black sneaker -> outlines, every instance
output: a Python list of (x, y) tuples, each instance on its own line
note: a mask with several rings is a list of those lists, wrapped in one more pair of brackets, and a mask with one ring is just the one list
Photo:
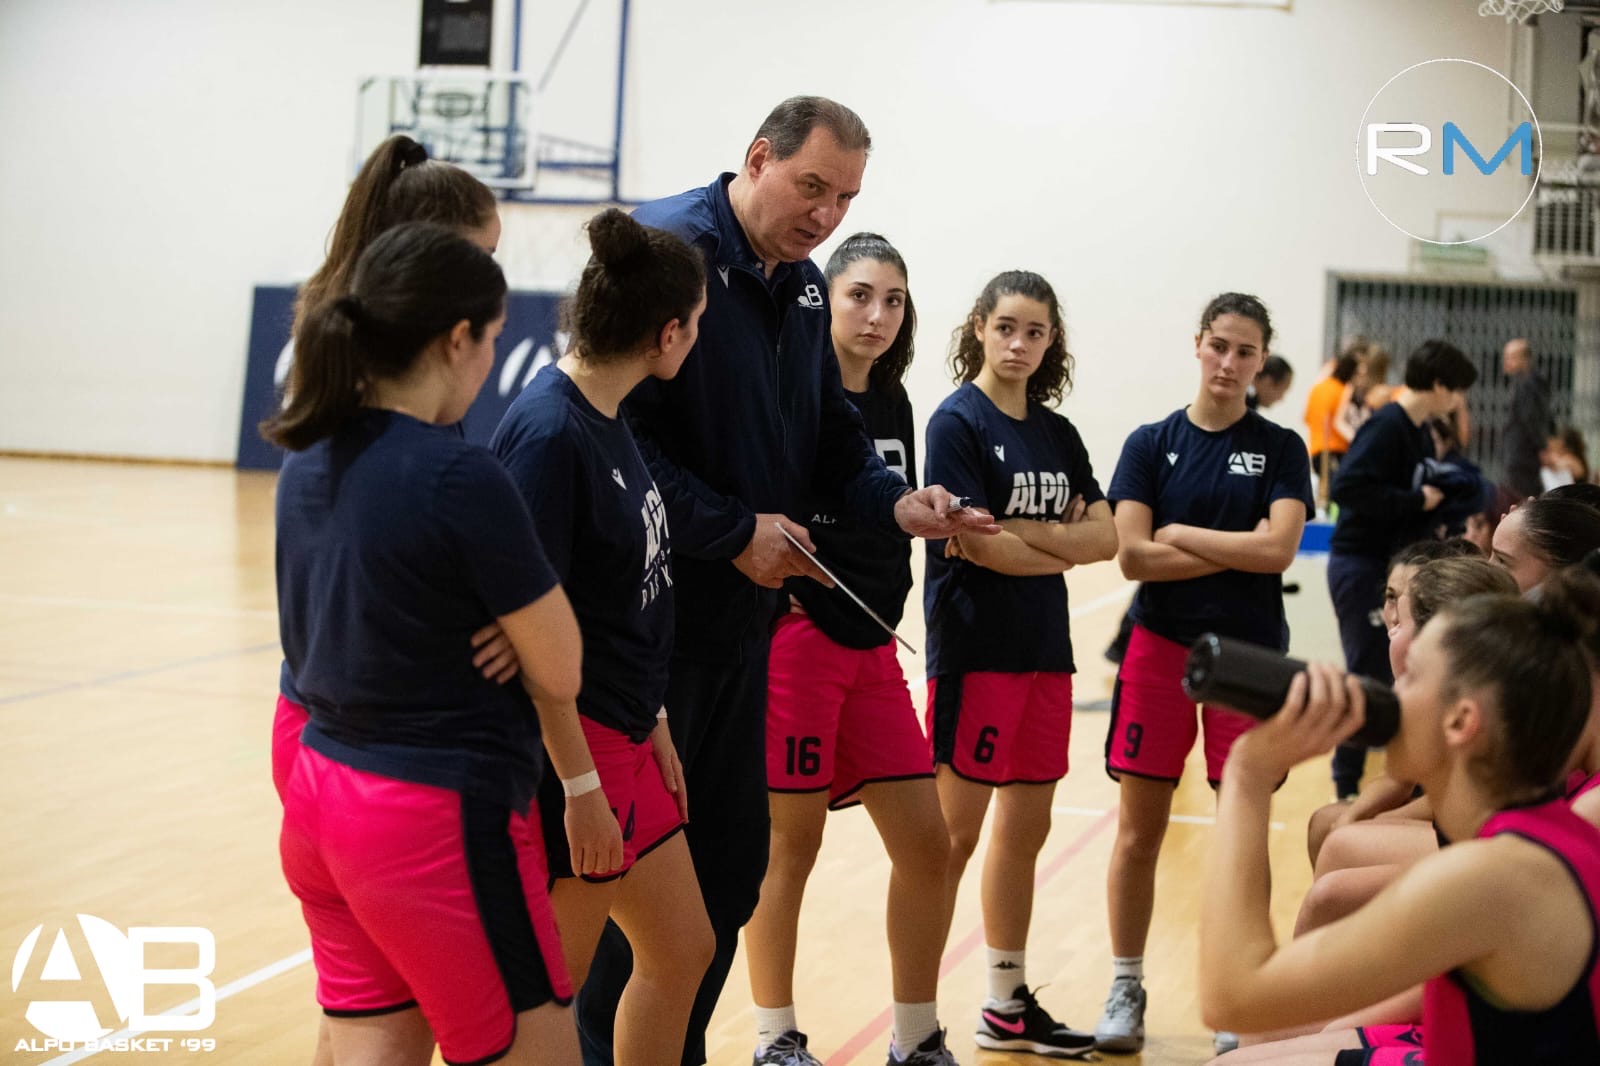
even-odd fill
[(987, 1050), (1024, 1052), (1059, 1058), (1079, 1058), (1094, 1050), (1095, 1040), (1092, 1034), (1074, 1030), (1055, 1021), (1038, 1003), (1033, 993), (1025, 986), (1017, 986), (1010, 1003), (997, 1007), (984, 1006), (974, 1040), (979, 1047)]
[(753, 1057), (753, 1066), (822, 1066), (822, 1062), (807, 1050), (807, 1035), (796, 1030), (791, 1030), (779, 1037), (764, 1050), (757, 1052)]

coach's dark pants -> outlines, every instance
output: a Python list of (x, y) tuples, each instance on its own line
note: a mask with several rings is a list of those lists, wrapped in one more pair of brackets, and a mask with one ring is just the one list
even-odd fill
[[(1347, 670), (1387, 683), (1393, 680), (1388, 657), (1388, 636), (1381, 619), (1387, 560), (1371, 556), (1331, 553), (1326, 570), (1330, 594), (1338, 622)], [(1364, 771), (1366, 747), (1344, 743), (1336, 749), (1332, 759), (1332, 774), (1338, 793), (1342, 796), (1355, 792)]]
[[(736, 952), (739, 930), (752, 916), (767, 865), (770, 825), (766, 785), (765, 734), (768, 647), (765, 641), (751, 641), (740, 664), (716, 663), (674, 658), (666, 698), (670, 727), (685, 770), (690, 806), (686, 837), (717, 944), (714, 957), (700, 987), (689, 1021), (682, 1061), (687, 1066), (706, 1062), (705, 1032)], [(619, 929), (608, 921), (588, 977), (577, 999), (577, 1019), (586, 1066), (609, 1066), (613, 1061), (613, 1036), (616, 1004), (632, 970), (632, 951)]]

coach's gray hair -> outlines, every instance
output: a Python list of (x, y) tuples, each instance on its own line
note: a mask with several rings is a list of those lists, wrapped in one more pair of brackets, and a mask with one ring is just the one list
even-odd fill
[(845, 151), (871, 152), (871, 136), (860, 117), (851, 109), (827, 98), (816, 96), (796, 96), (784, 100), (773, 109), (762, 123), (746, 152), (746, 158), (756, 142), (764, 138), (771, 144), (773, 157), (778, 160), (788, 159), (798, 152), (814, 129), (820, 126), (826, 129)]

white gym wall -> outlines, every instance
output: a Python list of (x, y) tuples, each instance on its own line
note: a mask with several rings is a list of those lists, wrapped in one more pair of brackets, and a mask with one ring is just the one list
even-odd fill
[[(1298, 376), (1294, 393), (1272, 414), (1293, 426), (1320, 361), (1326, 269), (1404, 271), (1410, 243), (1370, 207), (1355, 176), (1354, 135), (1367, 101), (1390, 76), (1421, 59), (1460, 56), (1505, 70), (1510, 34), (1503, 20), (1478, 17), (1474, 0), (1295, 0), (1292, 11), (1071, 0), (813, 0), (800, 4), (679, 0), (632, 5), (623, 194), (640, 199), (677, 192), (736, 165), (756, 124), (775, 101), (801, 91), (833, 96), (860, 111), (876, 140), (863, 192), (839, 233), (875, 228), (905, 251), (922, 324), (910, 391), (923, 419), (950, 388), (942, 366), (948, 333), (992, 273), (1017, 266), (1043, 272), (1065, 299), (1078, 388), (1062, 409), (1081, 426), (1104, 482), (1127, 430), (1188, 400), (1196, 386), (1189, 339), (1206, 298), (1226, 288), (1257, 292), (1267, 303)], [(252, 285), (300, 279), (317, 263), (348, 179), (357, 77), (411, 68), (418, 48), (415, 0), (231, 0), (223, 5), (192, 0), (5, 0), (0, 18), (0, 450), (231, 461), (235, 446)], [(576, 93), (584, 65), (611, 62), (615, 16), (596, 0), (551, 89)], [(502, 258), (515, 285), (543, 276), (536, 209), (508, 206)], [(597, 96), (552, 101), (551, 116), (610, 110), (608, 73)], [(540, 27), (559, 29), (572, 5), (563, 0), (525, 0)], [(1501, 131), (1500, 106), (1458, 116), (1468, 130)], [(538, 71), (553, 42), (525, 37), (524, 68)], [(497, 52), (504, 55), (509, 0), (500, 0)]]

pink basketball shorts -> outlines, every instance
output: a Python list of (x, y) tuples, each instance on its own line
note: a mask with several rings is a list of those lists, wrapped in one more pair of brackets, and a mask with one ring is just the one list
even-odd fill
[(305, 708), (280, 694), (277, 700), (272, 732), (272, 768), (273, 780), (281, 801), (284, 797), (287, 781), (301, 743), (301, 734), (309, 719), (309, 713)]
[[(623, 864), (619, 869), (600, 875), (576, 875), (593, 884), (617, 879), (630, 870), (636, 861), (677, 833), (684, 825), (674, 795), (666, 789), (650, 740), (636, 743), (627, 734), (581, 716), (580, 723), (608, 803), (622, 830)], [(538, 801), (547, 851), (548, 867), (552, 878), (574, 877), (564, 825), (565, 797), (553, 768), (547, 762)]]
[(1334, 1066), (1424, 1066), (1425, 1059), (1421, 1026), (1416, 1025), (1384, 1025), (1363, 1027), (1356, 1029), (1363, 1047), (1339, 1052)]
[(1196, 704), (1184, 692), (1180, 684), (1189, 649), (1135, 625), (1115, 685), (1106, 745), (1107, 772), (1115, 779), (1124, 774), (1176, 782), (1182, 775), (1184, 764), (1203, 724), (1207, 779), (1215, 786), (1220, 780), (1224, 763), (1234, 741), (1255, 724), (1255, 720), (1237, 712), (1208, 705), (1196, 712)]
[(774, 630), (769, 661), (766, 742), (769, 791), (791, 793), (829, 792), (829, 808), (839, 809), (859, 802), (859, 792), (866, 784), (933, 776), (927, 745), (892, 643), (865, 650), (847, 648), (829, 639), (805, 614), (791, 613), (781, 617)]
[(949, 765), (960, 777), (990, 785), (1054, 783), (1068, 772), (1072, 706), (1072, 674), (1060, 672), (974, 672), (928, 679), (927, 720), (934, 761)]
[(475, 1063), (501, 1056), (514, 1040), (516, 1015), (550, 1002), (568, 1003), (572, 994), (546, 886), (545, 854), (538, 824), (498, 804), (446, 789), (392, 779), (357, 770), (301, 745), (286, 781), (280, 851), (285, 878), (300, 901), (310, 933), (318, 979), (317, 998), (327, 1015), (355, 1018), (420, 1007), (448, 1064)]

